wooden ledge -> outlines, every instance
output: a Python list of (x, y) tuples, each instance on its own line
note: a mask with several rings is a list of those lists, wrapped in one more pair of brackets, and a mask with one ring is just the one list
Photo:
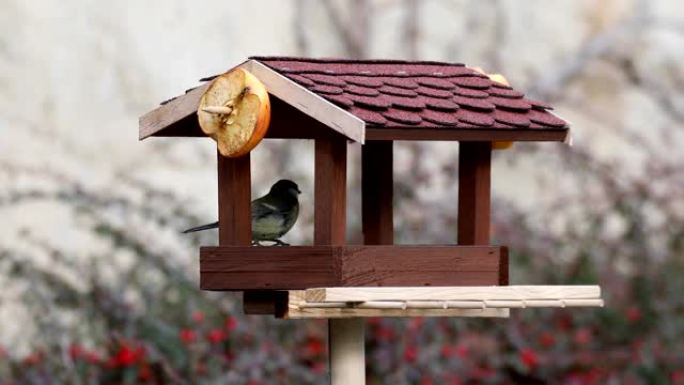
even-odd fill
[(276, 315), (283, 318), (343, 318), (366, 317), (508, 317), (510, 308), (568, 307), (602, 307), (604, 303), (600, 296), (600, 286), (485, 286), (483, 287), (338, 287), (309, 289), (304, 291), (287, 291), (286, 303), (280, 306), (280, 310)]
[(336, 246), (244, 247), (238, 246), (202, 247), (200, 251), (200, 287), (205, 290), (298, 290), (319, 287), (360, 286), (440, 286), (507, 285), (508, 262), (506, 247), (484, 246), (435, 246), (389, 245), (368, 246), (346, 245)]

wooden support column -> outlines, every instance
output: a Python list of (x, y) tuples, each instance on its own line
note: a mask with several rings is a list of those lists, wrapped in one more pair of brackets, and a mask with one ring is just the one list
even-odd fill
[(491, 142), (460, 142), (459, 155), (459, 189), (458, 212), (458, 245), (488, 245), (490, 241), (490, 205), (491, 193), (490, 189), (491, 169), (491, 155), (492, 147)]
[(319, 245), (340, 245), (346, 243), (346, 192), (347, 148), (346, 139), (340, 135), (327, 139), (320, 139), (315, 141), (315, 181), (314, 244)]
[[(315, 140), (315, 211), (314, 244), (319, 245), (340, 245), (346, 242), (346, 179), (347, 145), (346, 138), (339, 136)], [(329, 319), (328, 324), (329, 338), (330, 376), (332, 385), (365, 385), (364, 323), (358, 319)]]
[(368, 141), (362, 147), (362, 223), (364, 244), (371, 245), (394, 244), (393, 216), (393, 141)]
[(250, 163), (250, 153), (237, 158), (227, 158), (218, 153), (218, 171), (219, 241), (219, 246), (243, 246), (251, 244), (251, 186)]

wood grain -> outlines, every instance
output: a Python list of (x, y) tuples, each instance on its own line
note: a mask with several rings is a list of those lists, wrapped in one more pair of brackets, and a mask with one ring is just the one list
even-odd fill
[(408, 288), (396, 287), (344, 287), (316, 288), (306, 290), (305, 298), (307, 302), (354, 302), (377, 301), (434, 301), (438, 300), (447, 301), (508, 300), (551, 300), (574, 299), (600, 299), (601, 291), (600, 286), (590, 285), (553, 286), (535, 285), (510, 286), (436, 287), (412, 287)]
[(238, 246), (243, 245), (250, 245), (252, 237), (251, 230), (251, 188), (250, 165), (250, 154), (235, 158), (223, 157), (219, 152), (218, 157), (218, 171), (219, 245), (225, 246), (232, 245)]
[(305, 291), (288, 291), (288, 308), (285, 318), (292, 319), (350, 318), (367, 317), (459, 317), (472, 318), (476, 317), (491, 318), (505, 318), (509, 317), (509, 310), (500, 308), (492, 309), (384, 309), (363, 309), (346, 307), (330, 308), (321, 308), (303, 307), (306, 303), (305, 298)]
[(209, 81), (183, 95), (179, 96), (165, 104), (160, 106), (149, 112), (139, 118), (139, 139), (142, 140), (150, 136), (155, 135), (169, 127), (175, 125), (185, 118), (192, 117), (199, 129), (196, 114), (200, 99), (209, 86)]
[(315, 202), (314, 225), (314, 245), (337, 245), (344, 244), (346, 240), (346, 182), (347, 160), (347, 141), (342, 135), (327, 139), (319, 139), (315, 141)]
[(394, 244), (393, 213), (393, 141), (367, 141), (362, 147), (362, 224), (364, 244), (369, 245)]
[(491, 142), (461, 142), (459, 146), (459, 182), (458, 217), (458, 245), (487, 245), (490, 241), (490, 204), (491, 194), (490, 190), (491, 180)]
[(328, 286), (402, 286), (487, 285), (501, 285), (501, 270), (507, 269), (504, 247), (482, 246), (349, 245), (332, 246), (322, 245), (317, 246), (263, 247), (202, 247), (200, 251), (200, 272), (202, 288), (206, 290), (243, 290), (258, 289), (289, 290)]

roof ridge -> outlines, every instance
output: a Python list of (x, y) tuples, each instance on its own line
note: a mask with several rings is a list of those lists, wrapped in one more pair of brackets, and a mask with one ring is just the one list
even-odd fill
[(447, 62), (443, 61), (423, 60), (386, 59), (359, 59), (343, 58), (321, 57), (317, 58), (288, 56), (250, 56), (248, 59), (260, 61), (285, 61), (319, 63), (352, 63), (375, 64), (415, 64), (434, 65), (451, 66), (466, 67), (464, 63)]

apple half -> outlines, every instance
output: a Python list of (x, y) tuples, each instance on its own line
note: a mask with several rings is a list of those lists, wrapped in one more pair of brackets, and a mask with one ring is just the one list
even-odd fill
[(256, 77), (246, 70), (237, 68), (215, 78), (200, 100), (197, 113), (200, 127), (204, 133), (214, 139), (217, 143), (219, 152), (226, 157), (238, 157), (244, 155), (250, 151), (263, 139), (269, 126), (271, 111), (269, 96), (265, 87)]

